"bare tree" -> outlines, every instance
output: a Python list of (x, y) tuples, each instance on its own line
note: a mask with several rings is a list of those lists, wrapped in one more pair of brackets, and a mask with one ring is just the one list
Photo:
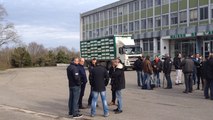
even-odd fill
[(0, 7), (0, 49), (3, 45), (13, 42), (13, 43), (17, 43), (19, 42), (19, 38), (16, 30), (15, 29), (14, 24), (10, 23), (7, 23), (3, 22), (4, 17), (8, 14), (7, 13), (5, 9), (1, 4)]
[(32, 63), (35, 64), (38, 60), (40, 58), (44, 56), (48, 53), (48, 50), (45, 48), (44, 47), (42, 44), (37, 44), (36, 42), (32, 42), (30, 43), (29, 44), (27, 50), (29, 53), (31, 57)]

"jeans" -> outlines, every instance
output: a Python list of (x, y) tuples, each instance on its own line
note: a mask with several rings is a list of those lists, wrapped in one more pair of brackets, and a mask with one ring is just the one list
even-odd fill
[(81, 86), (81, 90), (79, 100), (78, 102), (79, 106), (80, 107), (84, 106), (82, 105), (82, 101), (84, 94), (86, 86), (86, 83), (83, 83)]
[(192, 89), (193, 84), (192, 86), (193, 83), (192, 80), (193, 82), (192, 78), (193, 74), (189, 73), (185, 74), (184, 73), (185, 83), (185, 92), (187, 92), (185, 93), (192, 92), (193, 88)]
[(116, 96), (118, 104), (118, 110), (121, 111), (122, 111), (122, 101), (121, 90), (116, 90)]
[(106, 99), (106, 91), (100, 92), (92, 91), (92, 100), (91, 111), (91, 115), (95, 115), (96, 113), (96, 107), (99, 94), (101, 95), (102, 102), (104, 114), (104, 116), (107, 116), (109, 113), (109, 111)]
[(149, 89), (151, 89), (150, 83), (151, 85), (151, 75), (147, 73), (144, 73), (144, 77), (145, 83), (147, 87), (147, 89), (151, 90)]
[(137, 82), (138, 86), (142, 86), (142, 81), (143, 77), (142, 79), (143, 75), (142, 77), (142, 71), (136, 71), (137, 73)]
[(88, 105), (90, 106), (92, 102), (92, 87), (90, 87), (90, 92), (88, 100)]
[(182, 77), (182, 70), (180, 69), (176, 69), (176, 84), (182, 83), (182, 79), (181, 81)]
[(74, 87), (70, 87), (69, 90), (69, 94), (70, 92), (69, 97), (69, 104), (68, 102), (69, 108), (69, 115), (73, 115), (74, 116), (78, 114), (79, 114), (79, 108), (78, 103), (81, 89), (80, 86), (76, 86)]
[(160, 87), (161, 84), (160, 79), (160, 73), (158, 72), (156, 73), (154, 73), (154, 81), (156, 81), (157, 85), (157, 87)]
[(165, 73), (165, 75), (167, 82), (167, 88), (172, 88), (172, 83), (170, 73)]

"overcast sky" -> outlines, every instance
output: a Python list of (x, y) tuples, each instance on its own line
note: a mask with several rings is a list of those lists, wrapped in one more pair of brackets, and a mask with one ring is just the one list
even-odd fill
[(110, 3), (114, 2), (119, 0), (0, 0), (0, 2), (6, 9), (8, 13), (8, 17), (5, 19), (14, 23), (17, 30), (23, 42), (27, 44), (34, 41), (45, 46), (45, 47), (50, 48), (60, 46), (67, 46), (70, 50), (73, 46), (77, 50), (79, 50), (80, 32), (80, 13), (97, 8)]

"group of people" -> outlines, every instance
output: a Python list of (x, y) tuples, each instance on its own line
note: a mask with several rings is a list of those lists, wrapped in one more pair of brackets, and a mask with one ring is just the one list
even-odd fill
[[(134, 69), (136, 70), (137, 74), (137, 85), (143, 89), (147, 89), (150, 90), (157, 86), (157, 87), (161, 87), (161, 85), (160, 74), (162, 70), (164, 74), (164, 78), (167, 80), (167, 85), (166, 89), (172, 89), (172, 82), (170, 74), (171, 74), (173, 64), (176, 71), (176, 76), (175, 85), (179, 85), (183, 84), (182, 79), (182, 74), (184, 74), (184, 77), (185, 89), (182, 93), (191, 93), (193, 90), (193, 84), (194, 86), (197, 82), (197, 90), (199, 90), (200, 88), (200, 83), (202, 83), (202, 87), (201, 89), (204, 90), (204, 95), (206, 99), (210, 99), (213, 100), (213, 53), (210, 53), (208, 57), (204, 59), (199, 55), (200, 54), (184, 56), (182, 59), (182, 56), (179, 52), (174, 59), (173, 58), (173, 62), (167, 53), (163, 59), (165, 61), (161, 61), (159, 57), (157, 55), (153, 61), (150, 61), (150, 57), (148, 56), (147, 55), (145, 59), (143, 56), (138, 58), (135, 62), (134, 65)], [(210, 97), (209, 94), (209, 88), (210, 90)]]
[(136, 70), (137, 74), (137, 83), (139, 87), (142, 87), (142, 89), (152, 90), (155, 87), (161, 87), (161, 83), (160, 76), (161, 71), (163, 71), (164, 74), (167, 81), (167, 85), (166, 89), (172, 89), (172, 84), (171, 75), (170, 77), (172, 66), (172, 62), (169, 56), (167, 55), (165, 55), (164, 61), (163, 63), (159, 57), (160, 56), (155, 56), (155, 59), (152, 61), (151, 61), (149, 56), (143, 57), (138, 57), (134, 64), (134, 69)]
[[(106, 87), (108, 84), (111, 79), (110, 83), (112, 92), (112, 101), (108, 104), (110, 105), (115, 105), (115, 101), (117, 98), (117, 108), (113, 110), (116, 114), (122, 113), (123, 112), (122, 105), (122, 101), (121, 90), (125, 88), (125, 78), (123, 66), (120, 61), (119, 59), (112, 60), (112, 65), (109, 71), (109, 73), (106, 68), (101, 65), (101, 63), (94, 58), (93, 60), (92, 58), (91, 64), (88, 69), (89, 69), (89, 77), (88, 77), (91, 88), (91, 89), (88, 101), (88, 106), (90, 106), (91, 110), (90, 114), (93, 118), (96, 114), (97, 100), (100, 93), (103, 107), (104, 117), (108, 117), (109, 115), (109, 110), (108, 105), (106, 98)], [(80, 112), (79, 109), (83, 109), (88, 108), (83, 106), (82, 102), (87, 82), (87, 76), (84, 67), (84, 58), (74, 58), (71, 63), (67, 68), (67, 75), (69, 83), (69, 115), (74, 117), (72, 118), (79, 118), (83, 116)]]

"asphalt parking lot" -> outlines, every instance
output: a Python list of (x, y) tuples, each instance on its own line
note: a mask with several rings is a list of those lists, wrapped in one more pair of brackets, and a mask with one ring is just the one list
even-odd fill
[[(34, 68), (12, 69), (4, 71), (0, 71), (0, 120), (63, 120), (72, 119), (67, 115), (68, 111), (67, 103), (68, 101), (68, 85), (65, 67), (48, 67), (44, 68)], [(126, 88), (123, 92), (123, 110), (124, 110), (122, 114), (114, 114), (112, 110), (116, 108), (116, 106), (110, 106), (110, 116), (106, 118), (103, 117), (101, 102), (99, 102), (99, 106), (97, 109), (97, 116), (93, 118), (90, 117), (90, 109), (81, 110), (81, 112), (84, 116), (82, 120), (152, 120), (212, 120), (213, 116), (212, 112), (213, 110), (213, 101), (204, 99), (203, 95), (203, 91), (199, 90), (195, 90), (190, 94), (185, 94), (181, 92), (184, 90), (184, 85), (177, 86), (173, 86), (173, 89), (169, 90), (161, 88), (157, 88), (153, 90), (143, 90), (137, 87), (136, 82), (136, 75), (135, 71), (125, 71), (126, 81)], [(86, 90), (83, 103), (86, 105), (89, 94), (90, 88), (88, 83)], [(110, 85), (107, 88), (107, 99), (110, 103), (111, 97)], [(172, 80), (174, 80), (174, 72), (173, 74)]]

